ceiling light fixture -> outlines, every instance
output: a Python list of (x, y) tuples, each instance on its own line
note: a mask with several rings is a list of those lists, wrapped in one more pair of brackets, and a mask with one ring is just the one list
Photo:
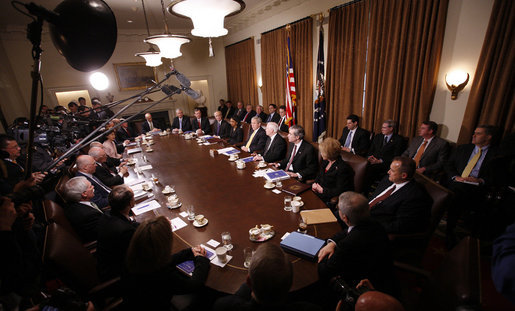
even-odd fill
[(185, 36), (177, 35), (170, 34), (166, 18), (165, 10), (163, 0), (161, 0), (161, 3), (163, 15), (163, 19), (165, 27), (165, 33), (163, 34), (151, 36), (145, 39), (145, 42), (157, 45), (159, 47), (162, 57), (173, 59), (181, 56), (182, 54), (180, 50), (182, 44), (191, 42), (191, 39)]
[[(162, 64), (160, 51), (159, 53), (153, 48), (152, 44), (149, 43), (149, 49), (145, 52), (140, 53), (136, 53), (135, 56), (139, 56), (144, 58), (146, 62), (146, 66), (153, 67), (154, 67), (158, 66)], [(150, 38), (150, 35), (147, 17), (144, 2), (144, 0), (142, 0), (142, 4), (145, 21), (146, 24), (147, 34)]]

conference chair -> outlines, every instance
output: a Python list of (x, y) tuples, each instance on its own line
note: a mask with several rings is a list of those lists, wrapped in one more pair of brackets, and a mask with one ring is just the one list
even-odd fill
[(367, 167), (368, 162), (366, 158), (354, 154), (346, 151), (341, 152), (342, 159), (350, 165), (354, 171), (354, 186), (355, 192), (363, 193), (365, 184), (365, 180)]

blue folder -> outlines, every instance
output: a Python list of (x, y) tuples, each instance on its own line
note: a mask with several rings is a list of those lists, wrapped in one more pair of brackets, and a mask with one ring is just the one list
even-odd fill
[(289, 234), (285, 239), (281, 241), (280, 245), (285, 251), (293, 254), (300, 257), (308, 260), (315, 261), (317, 257), (318, 251), (325, 245), (325, 241), (310, 235), (300, 233), (294, 231)]

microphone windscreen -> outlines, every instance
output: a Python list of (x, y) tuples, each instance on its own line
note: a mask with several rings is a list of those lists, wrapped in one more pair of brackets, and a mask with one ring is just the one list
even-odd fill
[(187, 77), (182, 74), (178, 72), (176, 72), (175, 76), (177, 80), (178, 80), (181, 85), (181, 86), (189, 88), (191, 86), (191, 82)]
[(193, 100), (194, 98), (194, 100), (199, 98), (200, 96), (201, 95), (194, 90), (190, 88), (188, 88), (184, 90), (186, 94), (192, 98)]

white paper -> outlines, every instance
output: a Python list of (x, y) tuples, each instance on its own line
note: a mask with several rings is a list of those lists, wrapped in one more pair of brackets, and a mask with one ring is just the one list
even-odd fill
[(142, 151), (142, 149), (140, 148), (132, 148), (134, 149), (130, 149), (126, 152), (129, 154), (137, 153)]
[(271, 191), (275, 193), (277, 194), (279, 194), (283, 193), (279, 190), (275, 189)]
[(142, 171), (147, 170), (149, 170), (153, 168), (152, 165), (144, 165), (146, 166), (141, 166), (138, 168)]
[(181, 218), (177, 217), (171, 220), (172, 232), (173, 232), (182, 228), (186, 226), (187, 226), (187, 222), (186, 224)]
[(179, 215), (185, 218), (189, 215), (188, 214), (186, 211), (182, 211), (184, 212), (179, 213)]
[(133, 186), (144, 183), (146, 180), (139, 180), (134, 182), (130, 184), (129, 183), (129, 188), (130, 186), (132, 190), (132, 186)]
[(207, 146), (209, 145), (216, 144), (218, 143), (216, 142), (214, 142), (212, 143), (207, 142), (202, 144)]
[(270, 168), (267, 169), (257, 170), (253, 173), (253, 176), (258, 178), (259, 177), (265, 177), (266, 175), (266, 173), (272, 172), (276, 171)]
[(150, 200), (152, 201), (147, 201), (137, 204), (132, 210), (135, 215), (139, 215), (145, 212), (155, 209), (159, 208), (162, 206), (155, 200)]
[(281, 240), (284, 240), (290, 233), (291, 232), (286, 232), (281, 238)]
[(144, 190), (134, 191), (133, 189), (134, 194), (134, 198), (137, 200), (143, 197), (147, 196), (147, 192), (143, 191)]
[(220, 242), (217, 241), (213, 239), (211, 239), (205, 244), (207, 244), (215, 248), (219, 245), (220, 245)]
[(218, 257), (215, 255), (214, 259), (210, 262), (213, 264), (219, 266), (223, 268), (233, 257), (234, 256), (226, 255), (227, 259), (226, 262), (223, 263), (219, 261)]

